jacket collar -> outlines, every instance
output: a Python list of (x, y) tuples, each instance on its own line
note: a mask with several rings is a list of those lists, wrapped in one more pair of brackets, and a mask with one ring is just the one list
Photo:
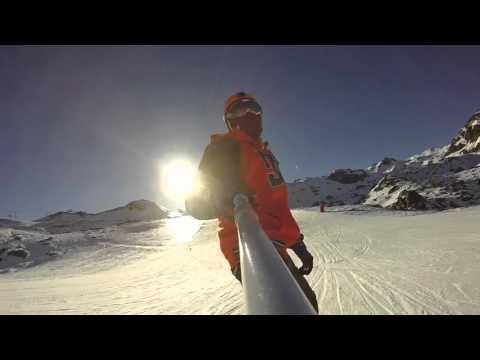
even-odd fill
[(268, 150), (268, 142), (260, 142), (253, 139), (246, 133), (238, 129), (233, 129), (227, 133), (221, 134), (213, 134), (210, 139), (212, 144), (219, 143), (229, 140), (233, 139), (242, 142), (250, 143), (257, 148), (263, 150)]

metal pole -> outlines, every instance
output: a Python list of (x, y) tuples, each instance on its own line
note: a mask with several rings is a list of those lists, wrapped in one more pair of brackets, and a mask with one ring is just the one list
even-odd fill
[(272, 243), (259, 224), (258, 217), (245, 194), (237, 194), (234, 199), (235, 209), (235, 220), (238, 231), (240, 247), (240, 255), (242, 282), (248, 315), (316, 315), (315, 311)]

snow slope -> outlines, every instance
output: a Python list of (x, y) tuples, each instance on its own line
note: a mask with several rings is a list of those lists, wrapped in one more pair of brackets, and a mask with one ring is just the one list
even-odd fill
[(72, 245), (84, 246), (95, 242), (99, 239), (117, 232), (122, 229), (136, 227), (147, 229), (153, 227), (158, 227), (158, 220), (181, 215), (175, 212), (169, 212), (165, 207), (160, 207), (153, 202), (145, 200), (136, 200), (124, 206), (94, 214), (89, 214), (85, 212), (75, 212), (71, 211), (59, 212), (31, 222), (14, 221), (9, 219), (0, 219), (0, 273), (16, 271), (20, 269), (37, 265), (63, 256), (72, 249)]
[[(479, 206), (435, 212), (390, 211), (366, 206), (343, 206), (321, 213), (314, 209), (293, 211), (315, 258), (315, 266), (308, 278), (317, 294), (321, 314), (480, 314), (480, 238), (478, 234), (478, 221), (480, 210)], [(123, 225), (90, 232), (91, 239), (87, 246), (71, 247), (63, 258), (11, 273), (0, 274), (0, 314), (244, 314), (242, 288), (231, 274), (218, 246), (215, 221), (200, 222), (187, 216), (161, 220)], [(81, 233), (71, 233), (73, 238)], [(81, 238), (77, 244), (85, 244)]]

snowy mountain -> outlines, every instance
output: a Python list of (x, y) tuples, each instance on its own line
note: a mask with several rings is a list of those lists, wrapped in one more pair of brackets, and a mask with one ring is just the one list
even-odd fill
[(289, 203), (292, 208), (318, 206), (323, 201), (327, 206), (359, 204), (402, 210), (439, 210), (480, 204), (480, 113), (475, 113), (450, 144), (439, 148), (432, 148), (403, 160), (386, 158), (364, 169), (337, 169), (327, 176), (315, 178), (298, 179), (289, 184)]
[(168, 209), (159, 206), (154, 202), (146, 200), (138, 200), (131, 202), (124, 206), (105, 211), (95, 214), (91, 214), (84, 212), (72, 212), (71, 210), (62, 212), (58, 212), (42, 218), (35, 220), (36, 224), (51, 233), (63, 233), (68, 232), (102, 228), (109, 226), (138, 221), (157, 220), (168, 217)]
[(458, 134), (452, 141), (447, 151), (446, 155), (459, 154), (465, 154), (469, 153), (480, 152), (480, 112), (477, 112), (470, 118), (466, 125), (462, 128)]
[(9, 219), (6, 219), (0, 218), (0, 228), (21, 228), (26, 226), (23, 222)]
[(108, 234), (115, 233), (117, 238), (122, 238), (123, 232), (128, 231), (134, 232), (158, 228), (161, 224), (158, 220), (169, 218), (169, 210), (147, 200), (136, 200), (124, 206), (94, 214), (83, 212), (75, 212), (71, 210), (55, 213), (31, 222), (23, 222), (6, 219), (0, 219), (0, 273), (33, 266), (61, 257), (75, 246), (87, 246), (95, 244), (109, 236)]

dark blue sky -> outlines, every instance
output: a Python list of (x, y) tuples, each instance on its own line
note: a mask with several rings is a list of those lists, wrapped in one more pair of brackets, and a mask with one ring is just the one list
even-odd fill
[(0, 46), (0, 218), (16, 210), (19, 218), (29, 219), (69, 208), (94, 212), (118, 206), (139, 198), (151, 199), (165, 206), (178, 206), (162, 196), (159, 187), (158, 163), (177, 156), (187, 157), (197, 163), (211, 133), (224, 132), (222, 117), (223, 102), (231, 93), (242, 90), (254, 93), (264, 108), (264, 136), (279, 159), (285, 177), (289, 182), (298, 177), (324, 175), (336, 168), (363, 168), (387, 156), (403, 158), (431, 147), (447, 144), (480, 105), (480, 46), (356, 46)]

